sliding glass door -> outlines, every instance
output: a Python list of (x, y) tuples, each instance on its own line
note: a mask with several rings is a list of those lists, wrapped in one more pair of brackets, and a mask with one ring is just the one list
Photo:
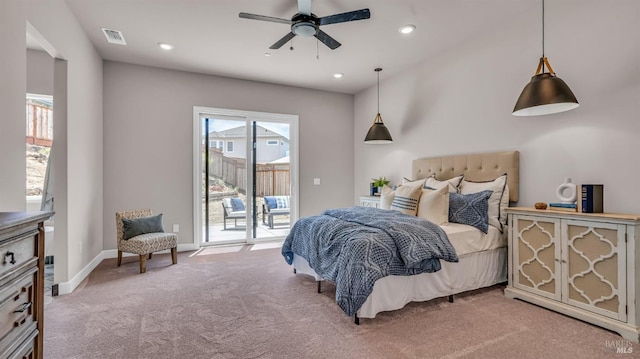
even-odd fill
[(196, 227), (195, 232), (200, 245), (243, 243), (270, 240), (281, 240), (287, 235), (296, 216), (297, 202), (296, 189), (297, 171), (297, 116), (268, 114), (251, 112), (204, 108), (194, 108), (194, 120), (197, 120), (194, 151), (194, 187)]

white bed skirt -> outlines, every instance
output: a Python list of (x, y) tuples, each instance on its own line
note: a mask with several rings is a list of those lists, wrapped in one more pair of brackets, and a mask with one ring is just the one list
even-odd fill
[[(409, 302), (418, 301), (424, 301), (490, 286), (507, 281), (507, 272), (506, 247), (472, 253), (460, 256), (458, 264), (441, 261), (442, 269), (434, 273), (427, 273), (411, 276), (387, 276), (376, 281), (372, 292), (357, 313), (359, 318), (374, 318), (378, 312), (396, 310), (402, 308)], [(311, 275), (317, 280), (322, 280), (309, 265), (305, 259), (294, 254), (293, 264), (296, 272)]]

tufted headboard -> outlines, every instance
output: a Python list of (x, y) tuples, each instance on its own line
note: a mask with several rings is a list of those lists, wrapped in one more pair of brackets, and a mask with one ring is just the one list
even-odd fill
[(509, 187), (509, 196), (510, 202), (517, 202), (519, 194), (519, 151), (508, 151), (506, 152), (446, 156), (418, 159), (412, 162), (412, 179), (420, 179), (428, 177), (435, 173), (436, 179), (445, 180), (456, 176), (463, 175), (470, 181), (489, 181), (507, 173), (507, 183)]

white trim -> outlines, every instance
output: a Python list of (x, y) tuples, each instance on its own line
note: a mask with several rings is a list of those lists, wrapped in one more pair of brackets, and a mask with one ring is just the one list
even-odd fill
[(101, 263), (104, 258), (104, 251), (102, 251), (68, 282), (64, 282), (58, 283), (58, 293), (61, 295), (68, 294), (72, 293), (85, 278)]
[[(92, 260), (78, 273), (69, 281), (58, 283), (58, 291), (59, 295), (69, 294), (73, 292), (83, 280), (87, 278), (90, 273), (105, 259), (117, 258), (117, 249), (111, 249), (109, 250), (104, 250), (101, 252)], [(190, 251), (194, 251), (200, 248), (190, 243), (185, 243), (177, 245), (177, 252)], [(126, 257), (139, 256), (131, 253), (123, 253), (123, 257)], [(166, 250), (153, 253), (156, 254), (169, 253), (171, 250)]]

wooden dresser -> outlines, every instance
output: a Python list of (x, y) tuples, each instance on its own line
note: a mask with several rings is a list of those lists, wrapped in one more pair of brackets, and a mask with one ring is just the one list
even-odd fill
[(27, 359), (43, 357), (44, 280), (44, 223), (54, 212), (0, 212), (0, 358), (10, 358)]
[(640, 215), (565, 212), (527, 208), (508, 208), (507, 212), (509, 220), (509, 262), (508, 284), (504, 294), (511, 298), (518, 298), (603, 327), (619, 333), (623, 337), (637, 343), (640, 338), (640, 286), (640, 225)]

